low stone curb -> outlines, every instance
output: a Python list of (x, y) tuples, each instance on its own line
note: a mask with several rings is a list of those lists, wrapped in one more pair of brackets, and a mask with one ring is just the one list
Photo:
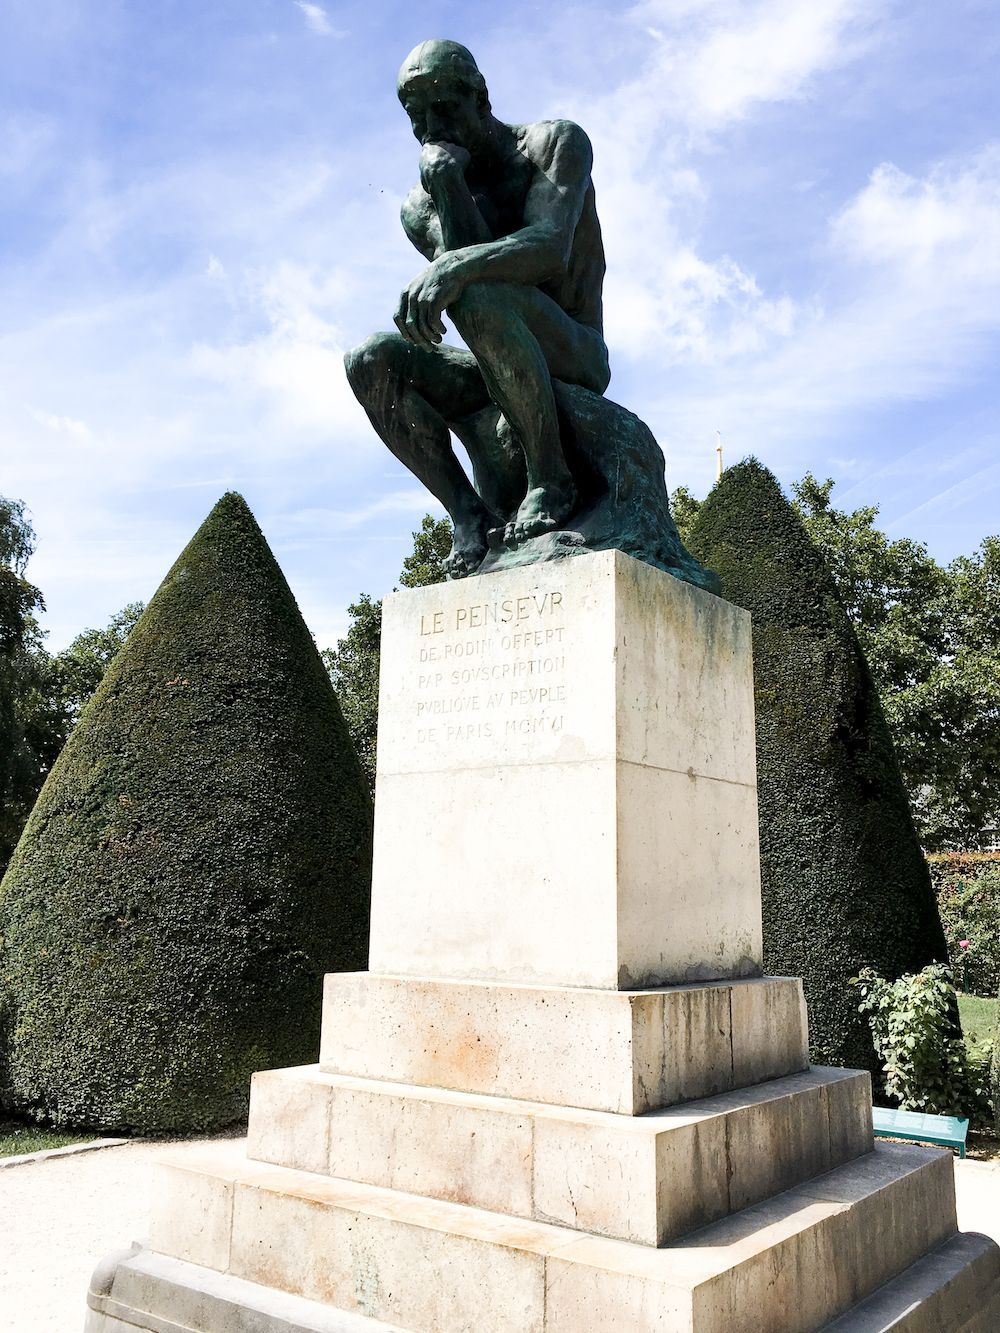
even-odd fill
[(106, 1138), (45, 1150), (40, 1150), (33, 1153), (4, 1157), (0, 1157), (0, 1170), (58, 1157), (78, 1154), (118, 1146), (137, 1141), (133, 1139), (115, 1138)]

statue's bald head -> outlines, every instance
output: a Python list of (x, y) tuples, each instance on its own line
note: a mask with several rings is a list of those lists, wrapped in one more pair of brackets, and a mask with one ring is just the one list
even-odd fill
[(397, 91), (402, 101), (406, 89), (436, 85), (471, 92), (484, 99), (487, 95), (486, 83), (470, 51), (460, 43), (441, 39), (432, 39), (421, 43), (411, 51), (401, 66), (397, 81)]

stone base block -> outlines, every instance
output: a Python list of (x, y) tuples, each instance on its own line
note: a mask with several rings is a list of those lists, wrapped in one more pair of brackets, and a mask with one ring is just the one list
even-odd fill
[[(927, 1149), (887, 1144), (842, 1167), (658, 1249), (594, 1236), (535, 1221), (514, 1220), (485, 1210), (250, 1162), (236, 1146), (207, 1150), (204, 1158), (166, 1166), (150, 1238), (154, 1251), (253, 1283), (413, 1330), (542, 1331), (556, 1333), (620, 1329), (666, 1333), (786, 1333), (815, 1330), (858, 1304), (956, 1232), (951, 1155)], [(196, 1212), (207, 1220), (199, 1236), (191, 1231)]]
[(765, 978), (628, 992), (583, 988), (540, 987), (393, 976), (371, 973), (345, 973), (326, 976), (320, 1065), (331, 1073), (634, 1115), (804, 1071), (809, 1067), (807, 1021), (799, 979)]
[(870, 1081), (866, 1074), (838, 1069), (815, 1069), (750, 1088), (635, 1117), (330, 1075), (313, 1066), (254, 1075), (247, 1152), (254, 1160), (464, 1204), (655, 1246), (782, 1191), (872, 1150)]

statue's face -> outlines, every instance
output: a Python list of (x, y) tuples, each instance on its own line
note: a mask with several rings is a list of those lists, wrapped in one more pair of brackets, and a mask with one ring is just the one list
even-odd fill
[(484, 120), (480, 97), (472, 90), (454, 82), (424, 77), (406, 84), (400, 91), (401, 101), (410, 119), (415, 137), (423, 144), (445, 142), (455, 144), (473, 153), (483, 137)]

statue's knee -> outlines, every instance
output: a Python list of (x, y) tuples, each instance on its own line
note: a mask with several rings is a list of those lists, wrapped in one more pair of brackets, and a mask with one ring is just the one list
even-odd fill
[(504, 296), (504, 284), (485, 282), (468, 284), (456, 302), (449, 306), (448, 311), (465, 340), (489, 335), (508, 321)]
[(344, 361), (347, 377), (351, 385), (356, 391), (372, 383), (384, 379), (398, 361), (402, 345), (401, 335), (388, 333), (376, 333), (354, 348), (345, 353)]

